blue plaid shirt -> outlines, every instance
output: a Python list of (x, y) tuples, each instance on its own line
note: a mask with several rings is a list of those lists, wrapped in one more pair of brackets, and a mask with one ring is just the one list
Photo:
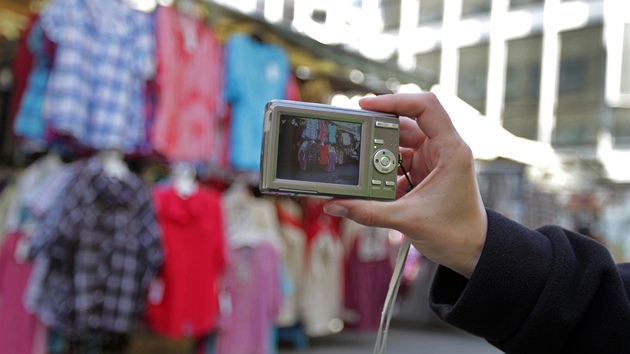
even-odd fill
[(53, 0), (42, 11), (40, 21), (47, 36), (57, 44), (54, 64), (50, 74), (44, 105), (44, 117), (54, 131), (72, 136), (85, 146), (97, 149), (117, 148), (127, 152), (135, 152), (146, 140), (144, 125), (144, 98), (145, 80), (153, 76), (155, 72), (155, 40), (152, 15), (133, 10), (122, 1), (82, 0)]

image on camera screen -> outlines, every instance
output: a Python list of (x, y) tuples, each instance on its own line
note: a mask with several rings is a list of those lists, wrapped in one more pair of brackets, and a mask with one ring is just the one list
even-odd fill
[(280, 123), (278, 147), (277, 173), (276, 178), (283, 179), (346, 185), (359, 185), (359, 172), (361, 137), (361, 123), (349, 122), (302, 117), (282, 114)]

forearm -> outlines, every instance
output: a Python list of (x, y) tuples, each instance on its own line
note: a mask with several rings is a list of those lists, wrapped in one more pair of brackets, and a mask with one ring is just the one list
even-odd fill
[(431, 293), (431, 307), (447, 322), (485, 338), (498, 347), (509, 352), (551, 352), (570, 351), (573, 347), (578, 353), (589, 348), (593, 351), (622, 347), (630, 351), (630, 309), (626, 289), (630, 289), (630, 284), (624, 288), (624, 275), (627, 283), (630, 272), (625, 272), (625, 267), (617, 268), (605, 247), (587, 238), (556, 227), (546, 227), (536, 231), (528, 229), (488, 209), (488, 231), (485, 245), (476, 269), (469, 280), (442, 266), (437, 273)]

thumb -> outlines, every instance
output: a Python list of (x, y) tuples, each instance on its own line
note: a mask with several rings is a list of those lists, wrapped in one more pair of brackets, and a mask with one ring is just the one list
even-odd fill
[[(395, 228), (395, 225), (391, 225), (391, 214), (394, 208), (395, 202), (354, 199), (333, 199), (324, 205), (324, 212), (330, 215), (340, 217), (345, 217), (365, 226), (388, 228)], [(385, 216), (390, 215), (389, 218)]]

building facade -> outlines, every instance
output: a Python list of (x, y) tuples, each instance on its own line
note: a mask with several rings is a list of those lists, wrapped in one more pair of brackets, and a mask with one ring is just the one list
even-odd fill
[[(564, 177), (556, 188), (568, 213), (584, 214), (583, 205), (575, 205), (575, 200), (587, 200), (590, 216), (604, 234), (614, 235), (630, 256), (630, 225), (630, 3), (626, 0), (282, 0), (243, 0), (236, 2), (215, 0), (245, 12), (263, 17), (266, 21), (289, 27), (323, 43), (343, 47), (379, 62), (396, 65), (403, 70), (434, 78), (442, 90), (457, 96), (516, 136), (550, 144), (563, 163)], [(389, 85), (395, 92), (398, 85)]]

